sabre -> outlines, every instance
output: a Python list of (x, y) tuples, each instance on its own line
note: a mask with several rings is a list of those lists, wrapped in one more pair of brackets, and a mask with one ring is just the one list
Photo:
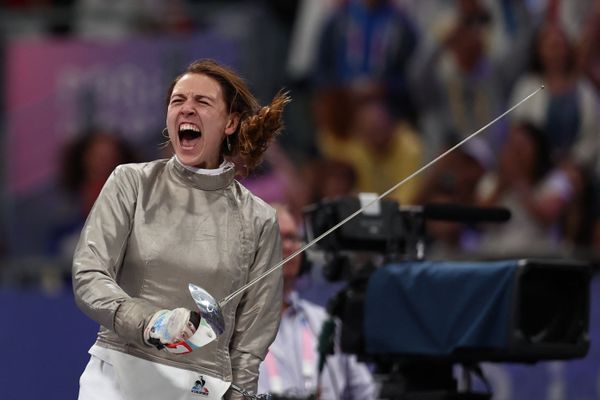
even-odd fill
[(292, 259), (308, 249), (377, 202), (397, 189), (458, 148), (476, 136), (521, 105), (539, 92), (544, 89), (544, 84), (534, 91), (481, 128), (463, 139), (400, 181), (356, 211), (275, 265), (259, 276), (250, 281), (219, 301), (217, 302), (212, 295), (200, 287), (190, 283), (189, 286), (190, 293), (201, 312), (202, 317), (213, 329), (218, 336), (224, 331), (224, 320), (221, 308), (233, 299), (281, 267)]

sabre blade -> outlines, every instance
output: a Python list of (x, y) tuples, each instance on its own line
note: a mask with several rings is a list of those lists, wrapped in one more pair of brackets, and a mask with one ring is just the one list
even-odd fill
[(544, 89), (544, 84), (491, 121), (450, 148), (415, 171), (369, 202), (364, 206), (350, 215), (328, 230), (302, 247), (262, 274), (236, 290), (224, 298), (219, 302), (219, 306), (223, 306), (231, 300), (269, 275), (295, 257), (308, 249), (374, 204), (400, 187), (455, 150), (473, 138), (498, 121), (535, 95), (540, 91)]

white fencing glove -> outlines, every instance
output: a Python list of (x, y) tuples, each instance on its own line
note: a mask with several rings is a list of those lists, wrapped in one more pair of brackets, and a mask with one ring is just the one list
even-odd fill
[(163, 349), (167, 345), (186, 340), (194, 334), (200, 321), (200, 317), (199, 313), (191, 311), (185, 308), (177, 308), (173, 310), (160, 310), (154, 314), (144, 329), (144, 341), (148, 344), (154, 346), (159, 349)]

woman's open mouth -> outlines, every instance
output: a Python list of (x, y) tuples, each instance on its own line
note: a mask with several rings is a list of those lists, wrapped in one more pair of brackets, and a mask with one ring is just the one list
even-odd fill
[(180, 144), (183, 149), (193, 149), (195, 145), (199, 140), (201, 138), (202, 134), (198, 126), (190, 123), (182, 123), (179, 127), (178, 135)]

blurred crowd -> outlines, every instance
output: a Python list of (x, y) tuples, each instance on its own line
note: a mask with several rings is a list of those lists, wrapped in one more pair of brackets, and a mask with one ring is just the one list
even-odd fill
[[(263, 165), (252, 175), (239, 177), (246, 186), (268, 202), (285, 203), (299, 220), (306, 204), (362, 192), (383, 192), (544, 85), (543, 89), (510, 113), (390, 195), (402, 205), (438, 203), (509, 207), (513, 215), (509, 222), (500, 224), (427, 223), (427, 258), (436, 259), (460, 258), (466, 255), (490, 258), (521, 256), (549, 256), (598, 257), (600, 246), (600, 0), (318, 0), (272, 1), (128, 0), (6, 0), (3, 7), (5, 15), (18, 16), (5, 25), (4, 38), (33, 35), (112, 40), (129, 35), (171, 33), (184, 34), (211, 27), (244, 35), (244, 15), (254, 15), (260, 25), (247, 28), (255, 34), (253, 51), (244, 52), (241, 63), (244, 75), (257, 86), (257, 93), (266, 100), (279, 86), (289, 89), (294, 100), (286, 114), (286, 131), (268, 151)], [(62, 183), (65, 212), (47, 239), (48, 256), (68, 256), (78, 231), (104, 180), (116, 164), (138, 160), (126, 143), (126, 132), (91, 132), (65, 149)]]

